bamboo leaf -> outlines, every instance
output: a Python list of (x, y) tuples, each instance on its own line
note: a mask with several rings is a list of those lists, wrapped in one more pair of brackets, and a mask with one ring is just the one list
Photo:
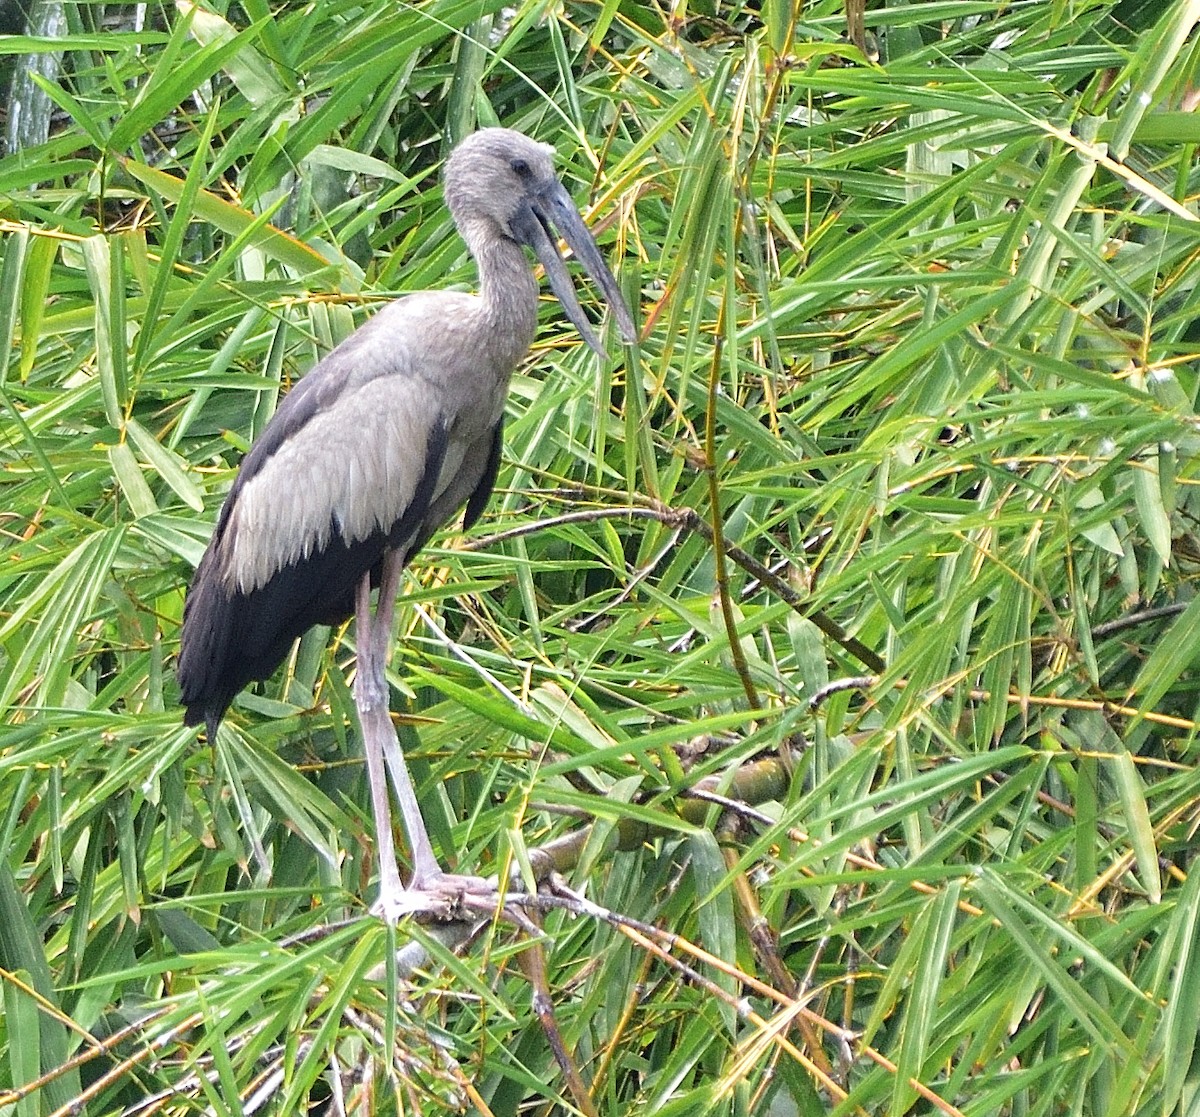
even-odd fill
[(1157, 846), (1144, 786), (1139, 778), (1132, 756), (1122, 749), (1112, 759), (1115, 780), (1142, 884), (1147, 892), (1150, 903), (1159, 903), (1162, 895)]
[(186, 463), (156, 439), (132, 417), (125, 424), (125, 431), (147, 461), (183, 502), (197, 512), (204, 511), (204, 502), (201, 492), (188, 475)]
[(122, 304), (123, 294), (118, 294), (118, 278), (120, 274), (114, 267), (108, 239), (102, 235), (86, 239), (82, 246), (95, 308), (95, 330), (97, 366), (106, 415), (111, 426), (120, 427), (127, 399), (127, 384), (125, 372), (125, 340), (123, 331), (116, 335), (113, 328), (124, 319), (119, 308)]
[(914, 936), (920, 944), (916, 952), (919, 963), (912, 979), (910, 994), (904, 1015), (903, 1032), (892, 1097), (893, 1112), (903, 1112), (913, 1105), (917, 1095), (910, 1085), (912, 1081), (925, 1081), (928, 1076), (924, 1071), (930, 1045), (935, 1041), (937, 1024), (942, 1007), (939, 995), (947, 964), (962, 882), (952, 880), (937, 895), (926, 910), (926, 916), (914, 929)]
[[(88, 1087), (56, 1077), (20, 1103), (30, 1110), (122, 1112), (146, 1094), (192, 1111), (551, 1112), (810, 1115), (909, 1112), (1129, 1115), (1187, 1110), (1195, 1082), (1194, 681), (1200, 650), (1190, 565), (1195, 521), (1197, 254), (1194, 0), (1022, 4), (945, 0), (853, 7), (855, 43), (878, 37), (881, 64), (863, 65), (840, 3), (516, 5), (493, 0), (159, 7), (90, 7), (69, 1), (32, 6), (30, 34), (0, 39), (11, 72), (0, 184), (0, 850), (24, 913), (0, 921), (27, 949), (8, 961), (0, 1092), (80, 1060)], [(389, 675), (391, 704), (442, 867), (503, 882), (509, 906), (464, 942), (455, 923), (385, 925), (370, 916), (374, 806), (357, 749), (354, 622), (314, 626), (239, 691), (214, 743), (183, 726), (175, 668), (188, 585), (241, 459), (309, 368), (390, 300), (424, 290), (489, 291), (446, 209), (440, 174), (456, 137), (492, 124), (544, 141), (636, 314), (640, 340), (598, 367), (538, 277), (537, 337), (502, 392), (506, 435), (492, 502), (464, 539), (448, 486), (407, 568)], [(438, 373), (470, 316), (437, 322), (430, 357), (393, 369), (361, 338), (344, 351), (350, 380), (415, 377), (453, 411), (490, 344)], [(715, 522), (725, 529), (724, 620), (712, 618)], [(474, 248), (496, 231), (486, 180), (475, 199)], [(566, 259), (590, 318), (595, 286)], [(731, 638), (757, 695), (727, 663)], [(419, 299), (372, 328), (420, 315)]]
[(1129, 692), (1130, 699), (1140, 696), (1137, 713), (1143, 715), (1153, 709), (1180, 677), (1200, 656), (1200, 598), (1192, 600), (1183, 612), (1172, 623), (1157, 643), (1139, 670)]
[[(274, 68), (247, 40), (252, 37), (248, 34), (240, 40), (235, 29), (222, 17), (186, 0), (177, 0), (176, 7), (186, 21), (190, 33), (202, 46), (239, 44), (237, 49), (224, 60), (223, 67), (252, 106), (261, 107), (288, 95), (290, 90), (280, 79)], [(259, 27), (246, 30), (258, 33)]]
[[(31, 1082), (45, 1071), (64, 1067), (70, 1048), (69, 1036), (42, 943), (30, 916), (29, 910), (6, 861), (0, 858), (0, 966), (12, 976), (23, 975), (28, 978), (29, 985), (21, 991), (5, 980), (4, 999), (9, 1036), (28, 1034), (31, 1039), (29, 1049), (14, 1055), (21, 1077), (16, 1081)], [(59, 1074), (48, 1076), (36, 1096), (47, 1107), (72, 1106), (80, 1088), (78, 1070), (72, 1067)], [(33, 1020), (31, 1032), (13, 1033), (13, 1023)], [(10, 1006), (15, 1003), (16, 1013), (10, 1013)]]
[(1170, 520), (1163, 502), (1157, 458), (1151, 458), (1132, 470), (1132, 479), (1135, 502), (1142, 527), (1155, 552), (1164, 566), (1170, 565), (1172, 536)]
[(988, 870), (975, 882), (975, 887), (992, 915), (999, 920), (1027, 965), (1044, 980), (1047, 989), (1069, 1006), (1074, 1017), (1103, 1048), (1114, 1052), (1129, 1051), (1131, 1042), (1100, 1003), (1069, 977), (1047, 948), (1044, 941), (1023, 920), (1012, 902), (1014, 898), (1007, 883)]
[(157, 512), (158, 508), (152, 492), (143, 477), (136, 459), (127, 443), (121, 442), (109, 447), (109, 460), (116, 480), (129, 503), (134, 516), (139, 518)]
[(4, 249), (0, 271), (0, 387), (6, 382), (21, 293), (29, 238), (27, 229), (19, 229), (9, 240)]
[(1163, 1110), (1167, 1112), (1181, 1095), (1190, 1076), (1191, 1054), (1195, 1049), (1200, 1018), (1200, 974), (1194, 960), (1200, 939), (1200, 874), (1190, 874), (1168, 925), (1159, 968), (1169, 981), (1159, 1036), (1160, 1049), (1164, 1054)]
[[(253, 245), (267, 256), (311, 278), (331, 264), (315, 250), (273, 226), (267, 225), (252, 240)], [(238, 235), (257, 221), (256, 215), (201, 188), (196, 194), (189, 215), (211, 223), (219, 229), (231, 235)], [(129, 174), (168, 201), (179, 202), (184, 196), (185, 183), (171, 175), (131, 159), (122, 159), (122, 165)]]

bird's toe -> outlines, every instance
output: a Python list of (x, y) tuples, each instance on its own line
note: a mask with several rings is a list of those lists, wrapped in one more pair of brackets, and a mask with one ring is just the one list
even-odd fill
[(466, 920), (478, 918), (480, 913), (475, 905), (467, 902), (468, 897), (496, 897), (496, 881), (475, 876), (452, 874), (439, 871), (414, 880), (406, 887), (399, 889), (383, 889), (370, 910), (372, 914), (394, 925), (406, 917), (442, 921)]

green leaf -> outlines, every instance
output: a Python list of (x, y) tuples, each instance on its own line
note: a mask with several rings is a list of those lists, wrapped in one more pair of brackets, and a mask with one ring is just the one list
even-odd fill
[[(293, 269), (299, 274), (311, 279), (330, 266), (329, 262), (315, 250), (271, 225), (265, 225), (252, 239), (252, 244), (268, 257)], [(238, 235), (258, 221), (256, 215), (201, 188), (195, 195), (192, 207), (186, 211), (189, 217), (209, 222), (230, 235)], [(121, 165), (130, 175), (168, 201), (177, 202), (184, 198), (185, 183), (171, 175), (131, 159), (121, 159)]]
[(1158, 462), (1156, 457), (1142, 462), (1131, 471), (1135, 503), (1142, 527), (1156, 554), (1164, 566), (1170, 565), (1172, 533), (1170, 519), (1164, 506), (1159, 478)]
[(1140, 697), (1137, 708), (1139, 719), (1154, 709), (1179, 678), (1200, 656), (1200, 598), (1194, 598), (1171, 624), (1158, 640), (1139, 670), (1129, 690), (1129, 701)]
[(247, 29), (240, 40), (237, 32), (225, 19), (186, 0), (177, 0), (176, 7), (187, 22), (188, 30), (202, 46), (239, 44), (237, 49), (224, 60), (223, 68), (251, 104), (256, 107), (262, 107), (288, 95), (291, 91), (281, 80), (274, 67), (247, 41), (258, 33), (260, 25)]
[[(28, 1050), (16, 1052), (10, 1059), (10, 1066), (18, 1076), (15, 1081), (29, 1082), (47, 1070), (62, 1068), (67, 1061), (71, 1043), (42, 943), (33, 923), (24, 897), (18, 887), (6, 860), (0, 858), (0, 966), (12, 976), (23, 975), (28, 981), (28, 987), (22, 991), (5, 980), (4, 995), (8, 1037), (29, 1034), (31, 1041)], [(38, 1093), (46, 1108), (73, 1106), (80, 1089), (78, 1070), (72, 1067), (47, 1078)], [(28, 1032), (14, 1032), (13, 1027), (23, 1021), (33, 1028)], [(9, 1051), (14, 1052), (10, 1037)]]
[(158, 508), (152, 492), (142, 475), (141, 470), (133, 453), (127, 443), (122, 442), (109, 446), (109, 461), (113, 471), (113, 475), (129, 503), (134, 516), (139, 518), (157, 512)]
[(1121, 804), (1138, 867), (1138, 874), (1151, 904), (1160, 902), (1162, 893), (1157, 844), (1146, 796), (1146, 791), (1139, 776), (1132, 755), (1122, 749), (1114, 755), (1111, 761)]
[[(60, 33), (5, 37), (7, 145), (0, 164), (0, 849), (24, 913), (0, 922), (27, 950), (0, 968), (54, 994), (53, 1009), (7, 980), (0, 1092), (130, 1030), (86, 1070), (88, 1111), (116, 1114), (147, 1093), (182, 1110), (321, 1109), (336, 1095), (360, 1110), (804, 1115), (908, 1112), (920, 1083), (962, 1113), (1135, 1115), (1186, 1110), (1194, 1091), (1196, 888), (1191, 858), (1199, 617), (1192, 602), (1197, 454), (1195, 136), (1195, 0), (1022, 4), (945, 0), (869, 6), (882, 64), (861, 65), (840, 3), (507, 5), (500, 0), (298, 4), (244, 3), (157, 8), (145, 32), (136, 6), (63, 4)], [(183, 725), (175, 672), (188, 584), (242, 458), (313, 364), (392, 299), (427, 290), (490, 291), (446, 210), (441, 176), (455, 139), (482, 125), (514, 127), (546, 145), (637, 315), (639, 342), (597, 365), (538, 277), (537, 336), (515, 370), (486, 363), (506, 430), (493, 499), (464, 539), (448, 487), (406, 571), (389, 674), (391, 705), (443, 865), (505, 880), (555, 866), (537, 905), (517, 900), (464, 941), (439, 921), (386, 928), (370, 915), (374, 813), (357, 746), (352, 603), (257, 664), (213, 743)], [(494, 347), (474, 341), (450, 375), (437, 372), (470, 315), (432, 323), (429, 355), (397, 370), (349, 356), (349, 377), (413, 376), (453, 404)], [(706, 526), (721, 522), (728, 542), (723, 584), (758, 697), (752, 706), (728, 658), (730, 635), (708, 613), (718, 574)], [(500, 172), (475, 184), (473, 242), (495, 233)], [(20, 1104), (39, 1113), (79, 1106), (81, 1084), (56, 1078)], [(605, 323), (594, 284), (567, 258), (586, 315)], [(306, 469), (272, 495), (286, 510)]]
[(132, 417), (126, 422), (124, 429), (145, 459), (183, 502), (195, 511), (201, 512), (205, 509), (201, 492), (188, 475), (186, 463), (156, 439)]

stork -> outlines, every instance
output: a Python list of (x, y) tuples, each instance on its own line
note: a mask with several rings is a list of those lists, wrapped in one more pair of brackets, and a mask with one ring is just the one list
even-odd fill
[[(488, 127), (464, 139), (451, 153), (444, 171), (445, 202), (479, 270), (479, 294), (425, 290), (393, 301), (324, 357), (289, 393), (245, 457), (186, 597), (177, 671), (187, 726), (204, 723), (211, 743), (232, 700), (249, 682), (270, 678), (298, 637), (312, 626), (356, 619), (355, 703), (363, 740), (380, 866), (377, 911), (389, 920), (450, 901), (479, 882), (440, 871), (390, 717), (386, 666), (403, 566), (464, 505), (464, 530), (479, 518), (493, 489), (501, 455), (503, 413), (511, 373), (531, 347), (536, 327), (538, 287), (522, 246), (531, 247), (567, 316), (594, 352), (605, 355), (577, 300), (552, 229), (561, 234), (610, 307), (623, 338), (632, 342), (637, 331), (617, 285), (569, 195), (553, 171), (553, 149), (512, 130)], [(390, 773), (409, 841), (412, 873), (407, 889), (401, 881), (394, 850), (386, 772)], [(374, 614), (369, 595), (379, 587)]]

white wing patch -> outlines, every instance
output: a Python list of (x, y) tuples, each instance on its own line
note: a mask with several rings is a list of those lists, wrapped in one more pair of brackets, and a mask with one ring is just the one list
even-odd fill
[[(290, 440), (286, 441), (241, 489), (226, 526), (222, 576), (228, 591), (245, 594), (265, 585), (278, 570), (323, 549), (330, 541), (334, 523), (348, 542), (361, 541), (378, 528), (388, 528), (401, 517), (410, 504), (426, 467), (430, 435), (440, 411), (427, 386), (415, 379), (384, 376), (342, 395), (328, 411), (315, 415)], [(444, 486), (447, 472), (444, 466), (439, 481)]]

